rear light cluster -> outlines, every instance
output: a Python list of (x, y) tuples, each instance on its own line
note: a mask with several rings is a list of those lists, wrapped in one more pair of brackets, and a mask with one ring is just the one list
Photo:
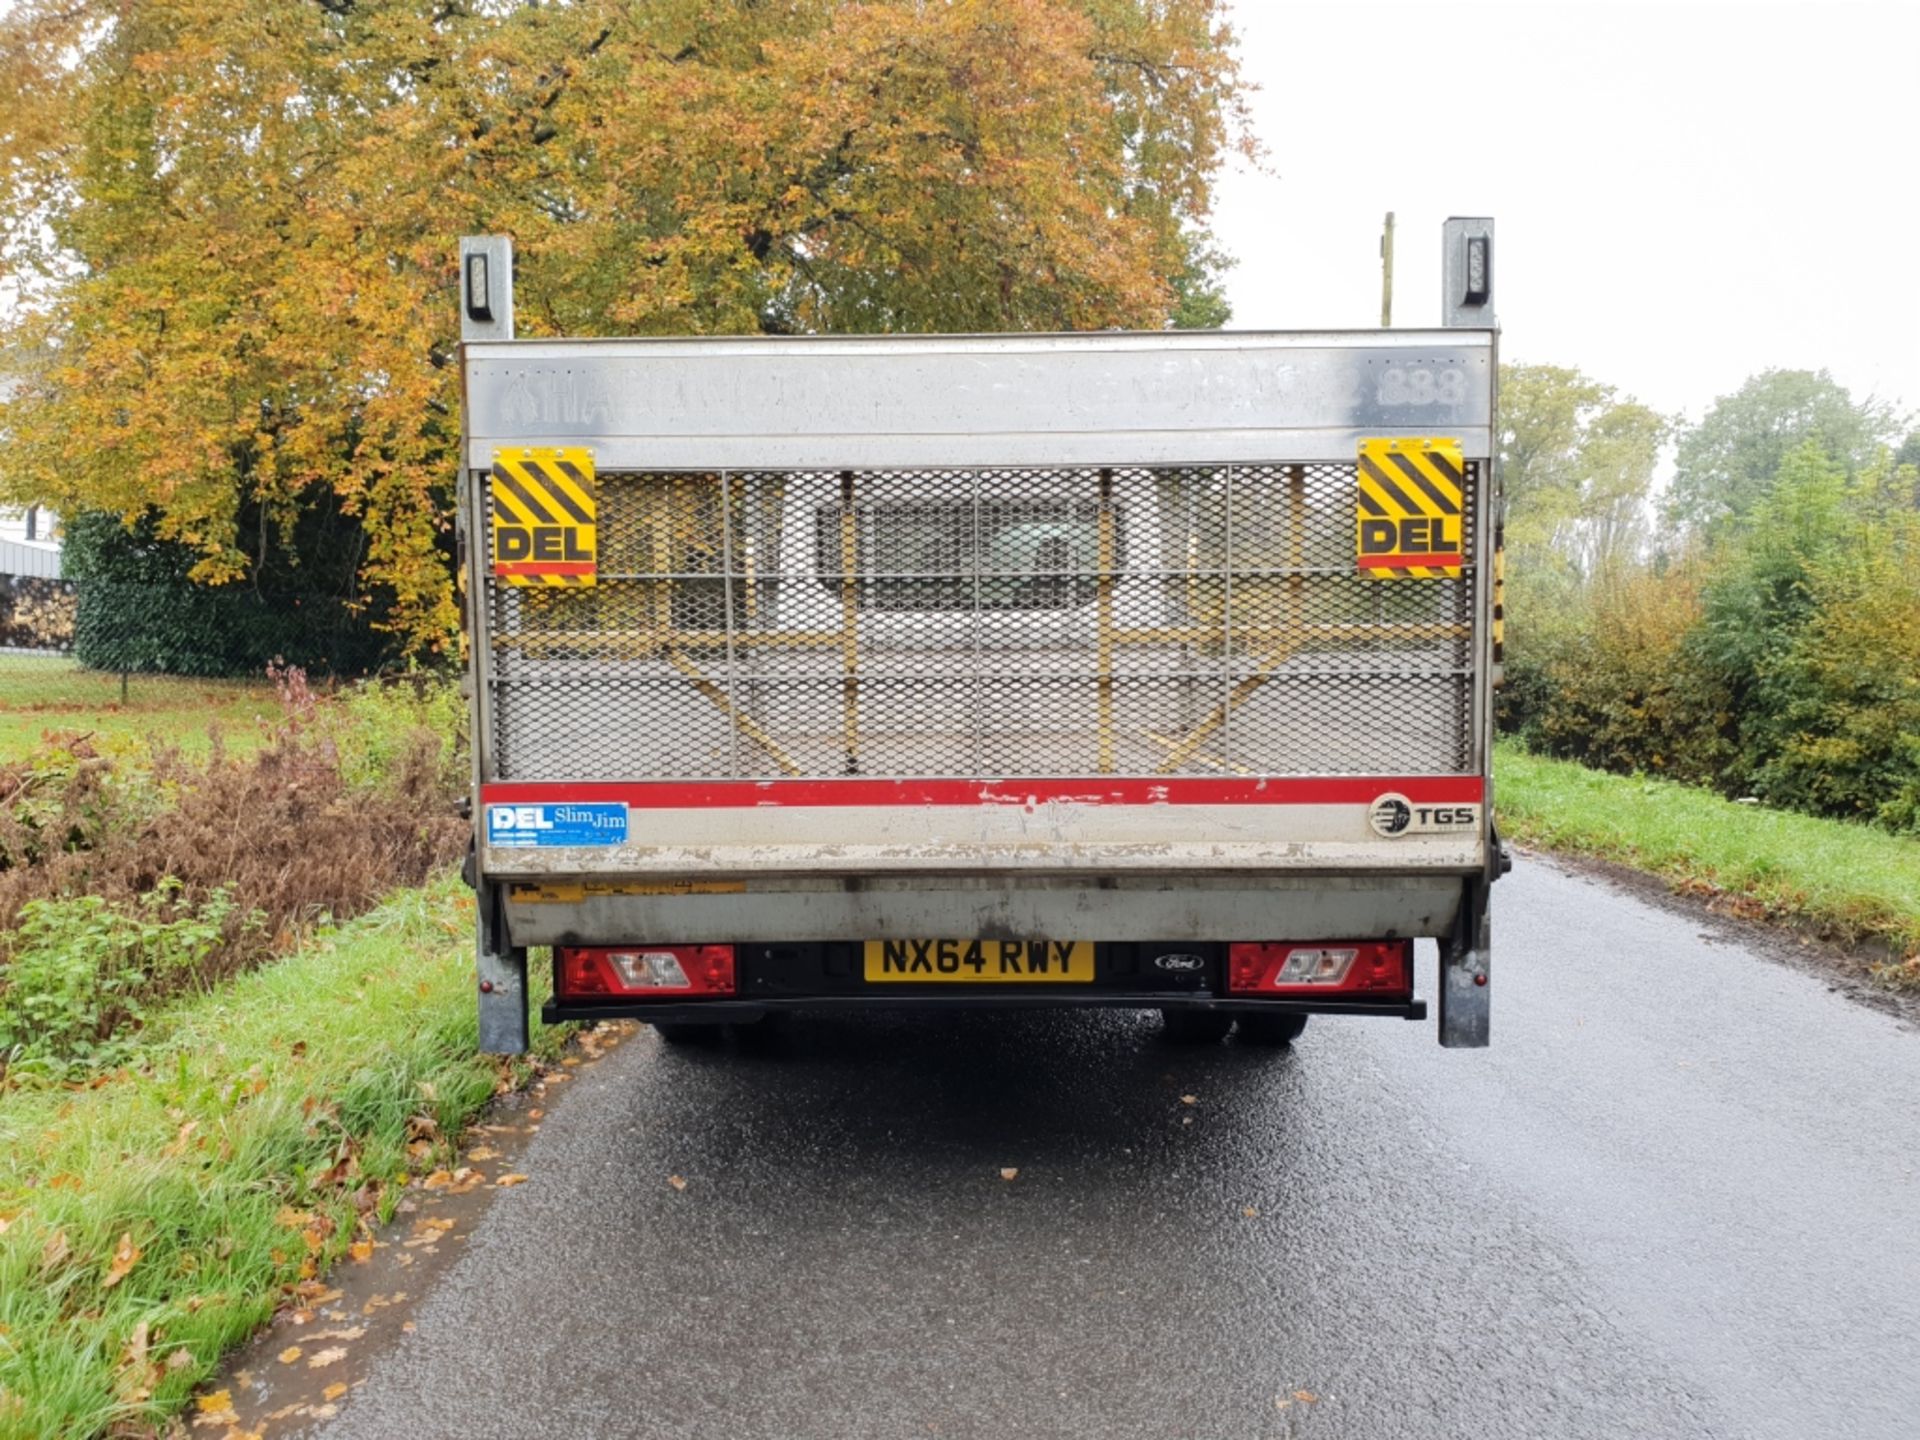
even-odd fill
[(1295, 943), (1284, 942), (1236, 943), (1230, 946), (1228, 988), (1231, 994), (1313, 995), (1336, 994), (1406, 994), (1410, 992), (1411, 940)]
[(627, 996), (650, 998), (676, 998), (735, 995), (736, 989), (734, 948), (727, 945), (656, 945), (621, 947), (560, 947), (558, 985), (562, 999)]

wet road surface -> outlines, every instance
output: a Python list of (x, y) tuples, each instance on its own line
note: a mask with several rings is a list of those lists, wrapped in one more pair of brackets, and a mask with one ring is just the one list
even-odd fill
[(544, 1124), (516, 1165), (531, 1179), (499, 1194), (415, 1313), (417, 1329), (365, 1366), (324, 1440), (588, 1436), (756, 1437), (1775, 1436), (1913, 1437), (1920, 1432), (1920, 1034), (1718, 929), (1531, 856), (1497, 891), (1494, 1049), (1442, 1052), (1429, 1023), (1317, 1019), (1293, 1051), (1168, 1048), (1144, 1014), (819, 1017), (796, 1021), (772, 1053), (668, 1048), (646, 1030), (548, 1095)]

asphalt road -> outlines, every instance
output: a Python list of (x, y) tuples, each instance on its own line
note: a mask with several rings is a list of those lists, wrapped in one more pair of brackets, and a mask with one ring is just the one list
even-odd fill
[(772, 1055), (671, 1050), (646, 1031), (550, 1094), (543, 1127), (518, 1162), (531, 1180), (499, 1194), (416, 1313), (417, 1331), (372, 1360), (324, 1440), (532, 1436), (855, 1437), (1667, 1436), (1910, 1437), (1920, 1434), (1920, 1034), (1697, 918), (1649, 905), (1603, 881), (1530, 859), (1498, 888), (1494, 1049), (1442, 1052), (1428, 1023), (1317, 1019), (1293, 1052), (1168, 1049), (1146, 1015), (810, 1018)]

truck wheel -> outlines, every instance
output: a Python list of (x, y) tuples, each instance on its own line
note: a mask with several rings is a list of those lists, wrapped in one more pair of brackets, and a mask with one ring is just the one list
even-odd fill
[(1171, 1043), (1185, 1045), (1213, 1044), (1223, 1040), (1234, 1025), (1234, 1016), (1229, 1013), (1168, 1008), (1162, 1011), (1164, 1038)]
[(1305, 1015), (1269, 1013), (1242, 1015), (1239, 1020), (1239, 1035), (1243, 1041), (1257, 1045), (1286, 1046), (1299, 1037), (1305, 1028), (1309, 1017)]

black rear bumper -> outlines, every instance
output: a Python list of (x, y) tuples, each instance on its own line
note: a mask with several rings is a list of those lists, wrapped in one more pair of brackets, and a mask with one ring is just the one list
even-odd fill
[(933, 1011), (1132, 1008), (1227, 1012), (1234, 1014), (1269, 1013), (1368, 1015), (1424, 1021), (1429, 1010), (1424, 999), (1364, 1003), (1283, 999), (1223, 999), (1208, 995), (1153, 993), (1100, 993), (1081, 990), (1076, 993), (1020, 994), (887, 994), (788, 996), (775, 1003), (739, 999), (673, 1002), (638, 1002), (624, 998), (592, 1003), (549, 1000), (541, 1010), (544, 1023), (622, 1018), (676, 1022), (745, 1023), (758, 1020), (772, 1012)]
[(864, 978), (859, 942), (818, 944), (744, 945), (735, 948), (739, 995), (727, 999), (649, 1000), (628, 996), (571, 998), (557, 992), (541, 1011), (546, 1023), (614, 1018), (746, 1023), (779, 1011), (926, 1011), (1124, 1008), (1253, 1013), (1373, 1015), (1418, 1020), (1427, 1016), (1427, 1002), (1415, 997), (1268, 998), (1225, 995), (1226, 945), (1182, 943), (1178, 950), (1202, 962), (1199, 968), (1168, 972), (1156, 968), (1155, 958), (1170, 947), (1150, 942), (1097, 943), (1094, 980), (1084, 984), (998, 986), (981, 984), (871, 983)]

